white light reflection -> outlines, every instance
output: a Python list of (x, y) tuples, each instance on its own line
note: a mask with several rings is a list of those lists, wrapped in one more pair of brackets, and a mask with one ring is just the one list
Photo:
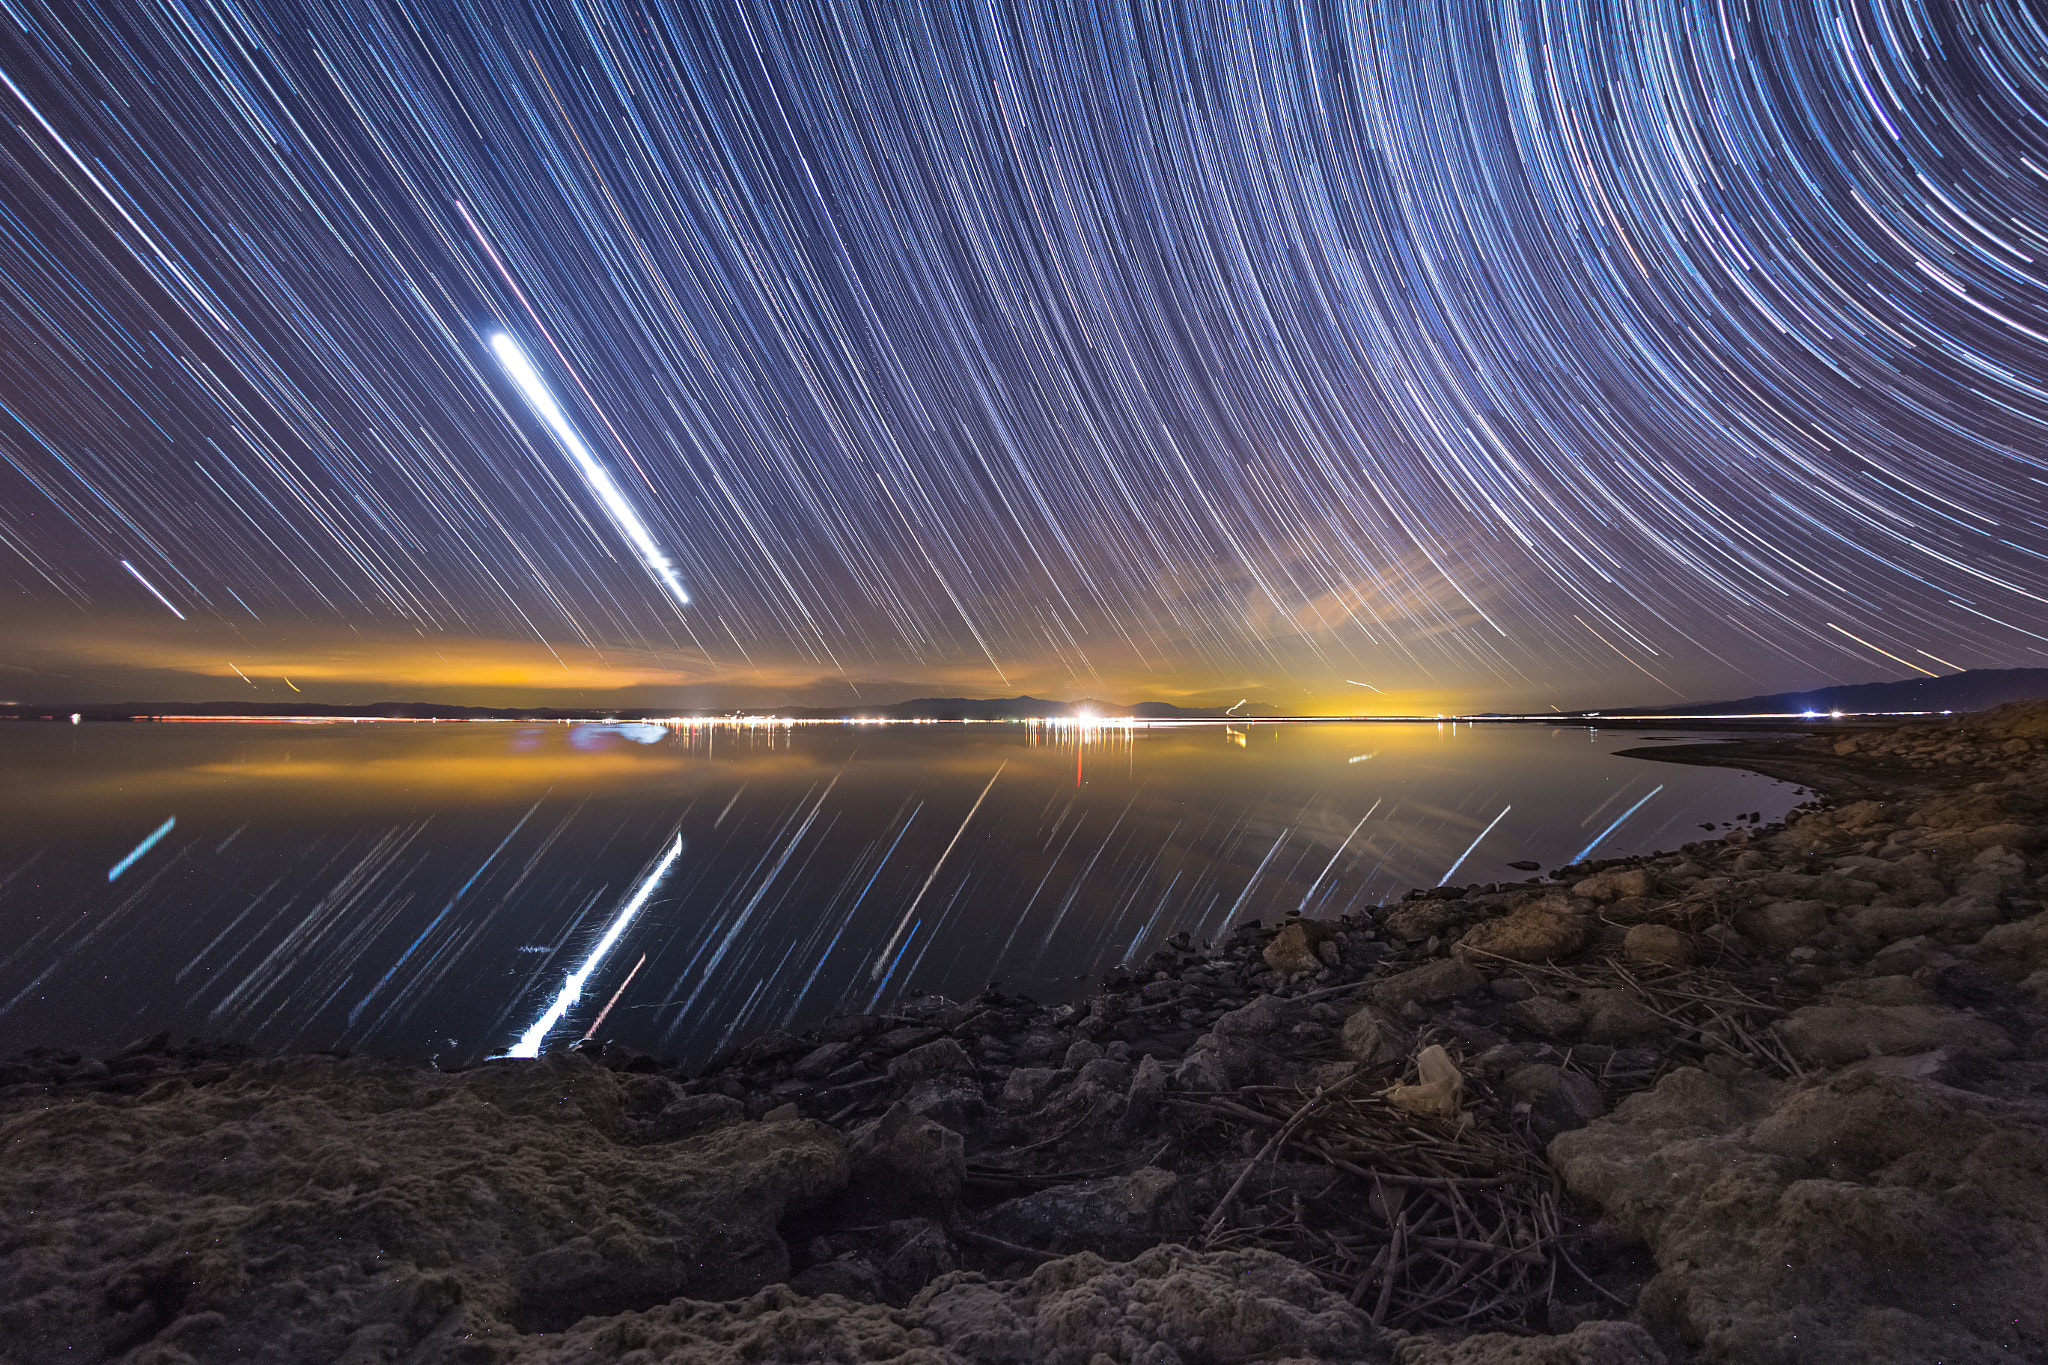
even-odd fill
[(567, 977), (561, 990), (549, 1008), (505, 1055), (514, 1058), (533, 1058), (539, 1056), (542, 1041), (577, 1001), (588, 978), (620, 937), (630, 922), (645, 905), (685, 847), (679, 835), (667, 852), (635, 888), (610, 925), (578, 970)]
[(691, 601), (670, 559), (661, 551), (644, 521), (610, 474), (580, 437), (521, 348), (507, 333), (496, 333), (489, 341), (501, 364), (536, 413), (564, 449), (621, 534), (630, 542), (647, 568), (654, 574), (680, 606)]

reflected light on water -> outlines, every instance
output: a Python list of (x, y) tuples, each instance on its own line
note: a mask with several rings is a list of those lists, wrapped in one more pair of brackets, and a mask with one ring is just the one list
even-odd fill
[(504, 1056), (516, 1058), (538, 1057), (544, 1039), (578, 1000), (588, 979), (619, 939), (633, 919), (644, 907), (683, 851), (683, 841), (679, 834), (665, 853), (635, 888), (577, 971), (569, 975), (551, 1005)]

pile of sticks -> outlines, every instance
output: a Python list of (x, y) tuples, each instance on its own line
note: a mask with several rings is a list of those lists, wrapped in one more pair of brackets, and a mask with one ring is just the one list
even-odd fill
[(1558, 1187), (1554, 1174), (1526, 1138), (1475, 1109), (1455, 1121), (1410, 1115), (1348, 1082), (1309, 1095), (1282, 1087), (1251, 1087), (1207, 1097), (1177, 1096), (1169, 1100), (1195, 1122), (1190, 1142), (1204, 1132), (1217, 1141), (1249, 1129), (1269, 1135), (1203, 1228), (1207, 1246), (1260, 1246), (1290, 1255), (1371, 1314), (1374, 1324), (1413, 1329), (1538, 1320), (1553, 1291), (1563, 1250)]
[(1805, 1073), (1769, 1026), (1794, 1004), (1775, 984), (1737, 973), (1698, 967), (1680, 968), (1627, 963), (1611, 956), (1569, 967), (1548, 964), (1516, 964), (1520, 973), (1540, 988), (1577, 990), (1624, 988), (1671, 1026), (1672, 1037), (1665, 1045), (1668, 1059), (1689, 1063), (1717, 1053), (1777, 1078), (1795, 1078)]

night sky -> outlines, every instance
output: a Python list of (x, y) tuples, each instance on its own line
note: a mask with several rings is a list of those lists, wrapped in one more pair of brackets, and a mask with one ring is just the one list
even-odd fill
[(0, 699), (545, 701), (596, 706), (815, 703), (946, 694), (1267, 701), (1305, 711), (1649, 704), (2042, 661), (2048, 654), (2048, 21), (2021, 3), (1205, 4), (1014, 3), (378, 4), (0, 2)]

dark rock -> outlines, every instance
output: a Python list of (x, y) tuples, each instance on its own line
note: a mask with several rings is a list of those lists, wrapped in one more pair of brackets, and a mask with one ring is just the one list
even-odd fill
[(1575, 1037), (1585, 1024), (1585, 1016), (1577, 1007), (1555, 997), (1538, 995), (1508, 1006), (1507, 1016), (1513, 1023), (1545, 1039), (1560, 1041)]
[(973, 1061), (957, 1041), (942, 1037), (897, 1055), (887, 1066), (888, 1079), (896, 1082), (913, 1081), (957, 1071), (972, 1071)]
[(1386, 1011), (1374, 1005), (1364, 1005), (1352, 1013), (1343, 1026), (1340, 1037), (1343, 1054), (1356, 1064), (1368, 1067), (1379, 1067), (1406, 1060), (1412, 1046), (1413, 1033)]
[(1302, 919), (1284, 925), (1263, 950), (1262, 957), (1268, 966), (1284, 975), (1298, 975), (1317, 971), (1327, 964), (1318, 954), (1318, 949), (1332, 940), (1338, 931), (1337, 926), (1326, 921)]
[(1373, 1003), (1384, 1009), (1398, 1009), (1409, 1003), (1427, 1003), (1469, 994), (1486, 988), (1486, 979), (1470, 965), (1454, 959), (1443, 959), (1397, 974), (1378, 983), (1369, 991)]
[(957, 1200), (965, 1175), (964, 1143), (961, 1135), (897, 1102), (879, 1118), (855, 1129), (848, 1139), (848, 1155), (851, 1165), (849, 1185), (842, 1199), (862, 1214), (941, 1215)]
[(1540, 1063), (1522, 1066), (1509, 1074), (1503, 1086), (1502, 1097), (1519, 1113), (1527, 1113), (1532, 1133), (1544, 1144), (1562, 1132), (1581, 1127), (1605, 1113), (1605, 1104), (1598, 1088), (1586, 1075)]

